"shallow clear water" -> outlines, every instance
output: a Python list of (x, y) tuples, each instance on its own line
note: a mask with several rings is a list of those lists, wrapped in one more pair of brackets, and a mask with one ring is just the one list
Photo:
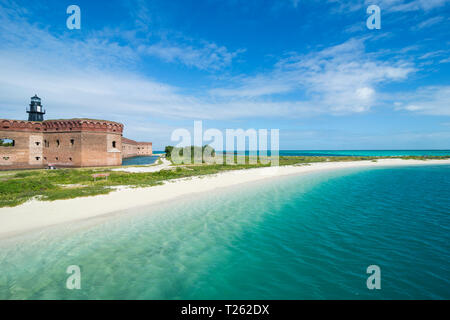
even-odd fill
[[(24, 298), (45, 299), (53, 298), (74, 299), (288, 299), (450, 299), (450, 166), (441, 166), (341, 170), (271, 180), (257, 184), (248, 184), (207, 195), (199, 195), (151, 208), (142, 208), (95, 223), (53, 228), (18, 239), (0, 241), (0, 299)], [(66, 269), (70, 265), (80, 265), (82, 274), (82, 290), (65, 289)], [(381, 267), (381, 290), (368, 290), (366, 286), (366, 267), (374, 264)]]
[(123, 166), (134, 165), (143, 165), (152, 164), (156, 162), (159, 157), (160, 156), (140, 156), (136, 157), (126, 158), (122, 160), (122, 164)]

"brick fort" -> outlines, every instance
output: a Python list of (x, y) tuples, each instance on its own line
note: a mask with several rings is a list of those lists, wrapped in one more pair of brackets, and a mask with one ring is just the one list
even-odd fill
[(44, 168), (49, 166), (60, 167), (84, 167), (107, 166), (118, 166), (122, 164), (122, 159), (137, 156), (152, 156), (152, 142), (138, 142), (122, 137), (124, 125), (118, 122), (81, 118), (53, 120), (44, 120), (45, 111), (41, 104), (41, 100), (36, 94), (31, 100), (30, 106), (27, 110), (28, 116), (28, 121), (18, 120), (0, 119), (0, 170), (35, 168)]

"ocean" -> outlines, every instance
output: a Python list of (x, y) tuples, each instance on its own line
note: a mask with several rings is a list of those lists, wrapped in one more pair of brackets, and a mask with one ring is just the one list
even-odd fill
[[(450, 150), (280, 150), (279, 153), (280, 156), (353, 156), (376, 156), (378, 157), (383, 156), (387, 157), (394, 156), (450, 156)], [(162, 151), (154, 151), (154, 156), (141, 156), (123, 159), (122, 166), (137, 165), (145, 165), (154, 164), (157, 160), (160, 154), (165, 153)], [(237, 152), (237, 154), (249, 154), (248, 150), (247, 152)]]
[[(346, 169), (272, 179), (189, 197), (152, 207), (134, 209), (99, 221), (55, 227), (30, 234), (25, 237), (0, 241), (0, 299), (450, 299), (450, 165), (445, 165)], [(66, 289), (67, 269), (71, 264), (81, 268), (81, 290)], [(367, 268), (372, 264), (380, 267), (381, 290), (367, 289)]]
[(279, 154), (282, 156), (374, 156), (379, 157), (386, 156), (384, 157), (399, 156), (450, 156), (450, 150), (280, 150)]
[[(373, 156), (377, 157), (410, 156), (450, 156), (450, 150), (279, 150), (279, 155), (282, 156), (350, 156)], [(238, 151), (233, 153), (240, 155), (248, 155), (250, 154), (255, 155), (258, 153), (255, 151), (250, 151)], [(270, 150), (266, 152), (270, 156)]]
[(159, 157), (158, 155), (154, 155), (152, 156), (141, 156), (126, 158), (122, 160), (122, 166), (137, 165), (145, 165), (154, 164), (157, 160)]

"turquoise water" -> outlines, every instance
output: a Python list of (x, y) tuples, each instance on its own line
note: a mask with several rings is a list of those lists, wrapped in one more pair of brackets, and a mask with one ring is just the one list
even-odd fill
[[(374, 156), (378, 157), (403, 156), (450, 156), (450, 150), (280, 150), (279, 153), (280, 156)], [(249, 154), (249, 151), (236, 152), (239, 154)], [(253, 151), (252, 154), (256, 154)]]
[[(318, 173), (271, 180), (262, 183), (243, 185), (211, 194), (194, 196), (153, 208), (143, 208), (117, 215), (108, 220), (50, 229), (17, 239), (0, 241), (0, 299), (100, 299), (417, 299), (450, 299), (450, 165), (393, 168), (357, 169)], [(82, 290), (65, 290), (66, 269), (70, 265), (80, 265), (82, 275)], [(366, 267), (374, 264), (381, 267), (381, 290), (368, 290), (366, 286)]]
[(134, 165), (143, 165), (152, 164), (156, 162), (159, 157), (160, 156), (137, 156), (139, 157), (135, 157), (127, 158), (122, 160), (122, 164), (123, 166)]
[(378, 156), (376, 157), (384, 156), (388, 157), (389, 156), (450, 156), (450, 150), (303, 150), (280, 150), (280, 155), (285, 156)]

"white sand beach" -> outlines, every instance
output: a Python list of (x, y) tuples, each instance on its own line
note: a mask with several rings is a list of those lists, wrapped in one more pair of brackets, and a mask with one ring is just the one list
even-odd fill
[(109, 194), (96, 196), (49, 202), (33, 200), (16, 207), (0, 209), (0, 238), (6, 238), (12, 236), (24, 234), (30, 231), (60, 224), (70, 223), (100, 216), (119, 211), (158, 203), (175, 199), (179, 197), (197, 193), (212, 191), (216, 189), (229, 187), (239, 184), (246, 183), (288, 175), (296, 175), (319, 171), (352, 168), (441, 164), (450, 164), (450, 160), (425, 160), (380, 159), (376, 162), (368, 161), (332, 162), (314, 163), (310, 165), (274, 167), (231, 171), (213, 175), (175, 180), (167, 182), (164, 185), (144, 188), (129, 188), (123, 187)]

